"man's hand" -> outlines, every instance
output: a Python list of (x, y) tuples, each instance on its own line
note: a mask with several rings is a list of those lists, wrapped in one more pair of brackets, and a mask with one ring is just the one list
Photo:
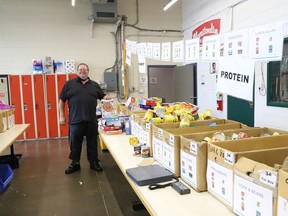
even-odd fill
[(105, 95), (103, 99), (107, 100), (112, 99), (109, 95)]
[(66, 119), (64, 115), (62, 116), (60, 115), (59, 121), (60, 125), (62, 125), (66, 124)]

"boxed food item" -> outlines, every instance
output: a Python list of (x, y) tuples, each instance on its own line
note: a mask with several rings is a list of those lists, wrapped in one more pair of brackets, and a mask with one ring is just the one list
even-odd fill
[(288, 135), (280, 135), (278, 136), (260, 137), (256, 137), (252, 139), (244, 139), (228, 141), (224, 141), (209, 143), (207, 147), (208, 155), (206, 178), (207, 182), (207, 189), (209, 193), (226, 205), (231, 208), (232, 207), (233, 191), (233, 168), (236, 162), (242, 157), (246, 157), (250, 159), (255, 159), (260, 162), (264, 156), (260, 154), (258, 155), (255, 153), (260, 151), (265, 153), (266, 158), (269, 154), (269, 150), (277, 148), (288, 148)]
[[(256, 137), (288, 133), (288, 131), (283, 131), (275, 129), (269, 128), (243, 128), (239, 129), (233, 129), (214, 131), (205, 132), (186, 135), (180, 135), (181, 142), (180, 161), (180, 173), (183, 180), (197, 191), (206, 191), (207, 189), (206, 175), (207, 161), (207, 142), (210, 140), (215, 141), (219, 141), (223, 139), (239, 139)], [(223, 137), (219, 137), (220, 134)]]
[(253, 160), (245, 157), (240, 158), (236, 163), (234, 167), (234, 182), (233, 205), (233, 210), (237, 215), (246, 216), (255, 215), (259, 215), (276, 216), (277, 208), (277, 191), (278, 173), (280, 165), (288, 154), (288, 148), (280, 148), (276, 149), (272, 149), (267, 151), (260, 152), (262, 151), (251, 153), (254, 158)]

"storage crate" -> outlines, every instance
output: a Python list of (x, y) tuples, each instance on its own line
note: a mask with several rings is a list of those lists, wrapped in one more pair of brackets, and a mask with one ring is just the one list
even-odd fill
[(2, 192), (7, 186), (12, 179), (14, 174), (13, 173), (13, 172), (9, 164), (0, 164), (0, 192)]
[(20, 168), (19, 167), (19, 158), (15, 155), (2, 155), (4, 156), (0, 156), (0, 164), (9, 164), (12, 169)]

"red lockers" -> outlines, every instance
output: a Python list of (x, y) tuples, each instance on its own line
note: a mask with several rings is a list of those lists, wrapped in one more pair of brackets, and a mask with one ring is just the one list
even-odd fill
[[(60, 137), (64, 137), (68, 136), (68, 105), (66, 101), (65, 107), (65, 111), (66, 121), (67, 121), (65, 125), (60, 125)], [(58, 91), (58, 95), (60, 95), (60, 93), (66, 81), (66, 74), (58, 74), (57, 77), (57, 83)]]
[(68, 78), (69, 80), (77, 77), (77, 74), (68, 74)]
[(55, 76), (54, 74), (50, 74), (45, 76), (46, 78), (46, 86), (47, 104), (48, 122), (48, 126), (49, 138), (58, 137), (58, 131), (57, 108), (57, 99), (56, 87)]
[[(14, 114), (15, 120), (15, 124), (21, 124), (23, 123), (22, 116), (22, 108), (21, 99), (20, 80), (20, 76), (18, 75), (11, 75), (9, 76), (10, 86), (10, 104), (14, 107), (15, 111)], [(18, 137), (18, 140), (23, 140), (24, 138), (24, 136), (22, 135)]]
[(46, 122), (45, 107), (46, 107), (44, 97), (44, 84), (43, 75), (33, 75), (34, 83), (34, 88), (35, 106), (36, 120), (37, 126), (36, 130), (37, 134), (37, 138), (47, 138), (46, 126)]
[(23, 101), (24, 119), (24, 123), (30, 124), (30, 125), (26, 131), (26, 139), (35, 139), (35, 130), (34, 117), (34, 113), (33, 108), (34, 110), (32, 91), (32, 82), (31, 75), (22, 75), (21, 77), (22, 81), (22, 85)]

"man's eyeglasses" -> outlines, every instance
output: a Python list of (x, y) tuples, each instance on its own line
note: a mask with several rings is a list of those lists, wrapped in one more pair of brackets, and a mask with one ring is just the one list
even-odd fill
[(82, 68), (80, 68), (82, 69), (78, 69), (78, 71), (81, 71), (86, 72), (90, 70)]

